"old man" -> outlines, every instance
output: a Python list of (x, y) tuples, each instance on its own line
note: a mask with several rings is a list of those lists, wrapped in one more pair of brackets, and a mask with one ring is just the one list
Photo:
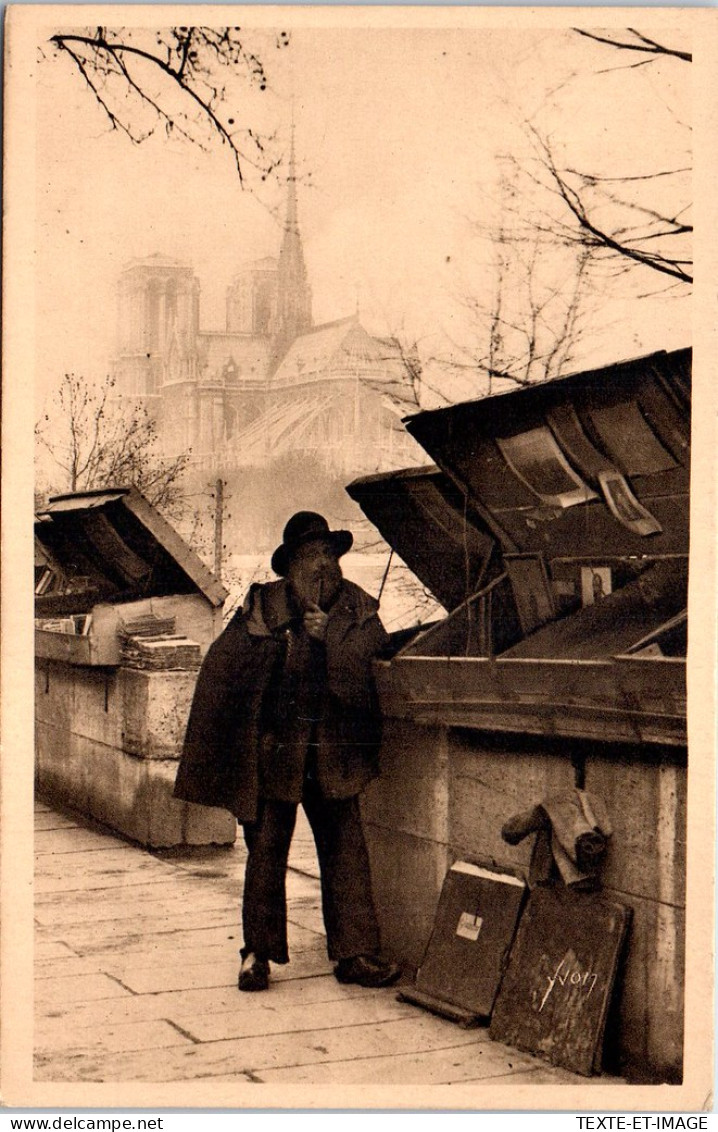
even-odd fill
[(289, 520), (271, 562), (278, 581), (252, 586), (243, 607), (210, 648), (200, 671), (175, 787), (175, 796), (193, 802), (229, 809), (242, 825), (248, 850), (242, 912), (244, 942), (238, 985), (243, 992), (267, 989), (271, 962), (288, 963), (285, 881), (288, 855), (299, 802), (303, 805), (315, 839), (320, 868), (323, 912), (329, 955), (338, 981), (374, 987), (388, 985), (398, 977), (399, 969), (379, 957), (380, 939), (372, 896), (368, 857), (360, 818), (359, 793), (378, 772), (380, 721), (371, 670), (372, 660), (386, 649), (388, 638), (379, 619), (377, 601), (343, 577), (339, 561), (354, 542), (350, 531), (330, 529), (325, 517), (303, 510)]

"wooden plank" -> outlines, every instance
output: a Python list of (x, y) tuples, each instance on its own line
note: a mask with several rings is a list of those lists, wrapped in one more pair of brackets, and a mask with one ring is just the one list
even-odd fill
[[(172, 872), (171, 868), (141, 847), (104, 833), (76, 828), (55, 830), (51, 833), (59, 848), (71, 847), (86, 840), (84, 847), (78, 848), (71, 861), (53, 862), (51, 853), (43, 852), (39, 854), (43, 859), (37, 862), (39, 875), (59, 875), (59, 871), (82, 873), (87, 869), (96, 871), (107, 870), (109, 876), (113, 866), (117, 876), (147, 872), (154, 872), (159, 876), (168, 877)], [(45, 838), (46, 844), (50, 838)]]
[(303, 930), (311, 931), (317, 934), (324, 934), (323, 915), (321, 905), (321, 900), (318, 898), (311, 902), (300, 903), (292, 901), (291, 914), (292, 922)]
[[(220, 942), (212, 944), (199, 944), (192, 942), (172, 945), (162, 942), (156, 944), (140, 939), (130, 946), (122, 948), (119, 953), (109, 947), (88, 952), (82, 960), (71, 955), (69, 949), (65, 950), (63, 958), (55, 958), (38, 965), (38, 969), (55, 968), (74, 959), (93, 966), (94, 970), (116, 967), (121, 954), (122, 961), (135, 970), (153, 970), (159, 967), (195, 966), (238, 961), (241, 933), (238, 928), (233, 937), (228, 937), (225, 929), (219, 929), (224, 932), (224, 937)], [(294, 943), (290, 935), (290, 955), (293, 962), (306, 951), (326, 951), (325, 937), (310, 932), (311, 938), (302, 943)], [(161, 942), (166, 937), (153, 937)]]
[[(141, 887), (129, 884), (122, 889), (122, 899), (118, 899), (118, 891), (88, 885), (89, 892), (95, 892), (95, 902), (87, 898), (87, 892), (80, 889), (40, 894), (35, 911), (37, 922), (46, 925), (54, 925), (62, 935), (64, 924), (71, 930), (73, 922), (56, 898), (65, 896), (67, 905), (72, 901), (78, 918), (85, 926), (117, 921), (119, 931), (121, 922), (125, 921), (128, 930), (146, 918), (151, 923), (157, 923), (161, 929), (161, 916), (181, 924), (181, 916), (184, 911), (191, 919), (186, 926), (201, 926), (203, 914), (215, 916), (229, 907), (236, 914), (237, 900), (232, 900), (223, 894), (207, 895), (193, 901), (184, 893), (168, 893), (159, 879), (155, 885), (157, 895), (154, 901), (144, 890), (135, 902), (134, 892)], [(216, 918), (206, 926), (217, 922)]]
[(223, 1075), (260, 1074), (263, 1069), (343, 1060), (348, 1061), (361, 1057), (416, 1053), (447, 1046), (448, 1041), (457, 1046), (476, 1042), (475, 1036), (433, 1016), (423, 1015), (381, 1024), (360, 1025), (339, 1029), (236, 1039), (157, 1051), (152, 1059), (145, 1052), (100, 1055), (92, 1048), (77, 1052), (69, 1066), (59, 1055), (36, 1070), (35, 1078), (45, 1080), (179, 1081)]
[(75, 820), (55, 812), (40, 812), (35, 814), (34, 823), (35, 831), (54, 830), (62, 830), (78, 828), (78, 822)]
[(210, 1015), (241, 1010), (248, 1013), (265, 1012), (270, 1009), (280, 1012), (312, 1003), (341, 1003), (370, 996), (373, 992), (357, 986), (339, 984), (331, 974), (319, 976), (273, 981), (266, 993), (255, 995), (239, 993), (235, 982), (222, 987), (143, 994), (108, 1000), (57, 1004), (44, 1012), (38, 1011), (37, 1024), (39, 1028), (56, 1019), (72, 1029), (93, 1031), (106, 1025), (165, 1018), (175, 1021), (184, 1029), (200, 1015)]
[[(134, 951), (130, 956), (124, 947), (121, 952), (123, 962), (127, 962), (137, 969), (153, 970), (159, 967), (168, 967), (180, 965), (187, 968), (238, 961), (239, 947), (239, 938), (235, 944), (225, 943), (199, 948), (192, 946), (184, 948), (166, 948), (158, 947), (153, 950)], [(97, 970), (115, 971), (120, 961), (118, 953), (108, 949), (81, 957), (59, 958), (36, 964), (37, 977), (44, 977), (48, 974), (75, 973), (75, 969), (71, 964), (77, 964), (77, 973), (81, 972), (81, 963), (86, 971)]]
[(213, 606), (221, 607), (228, 596), (228, 591), (214, 574), (207, 568), (199, 557), (174, 529), (148, 502), (136, 489), (132, 488), (122, 499), (123, 505), (136, 516), (145, 528), (152, 534), (157, 541), (176, 561)]
[(41, 1064), (46, 1057), (72, 1058), (75, 1052), (91, 1045), (98, 1052), (126, 1052), (192, 1045), (191, 1040), (166, 1020), (157, 1019), (145, 1021), (98, 1025), (91, 1033), (73, 1028), (69, 1029), (65, 1020), (46, 1021), (35, 1030), (35, 1049), (37, 1062)]
[(102, 973), (91, 973), (72, 976), (62, 976), (45, 978), (37, 981), (35, 985), (35, 1000), (39, 1009), (44, 1009), (56, 1004), (127, 996), (130, 992), (115, 980)]
[[(55, 863), (52, 868), (38, 874), (36, 882), (37, 903), (39, 908), (53, 907), (53, 897), (65, 897), (70, 895), (80, 903), (92, 903), (100, 890), (111, 900), (116, 902), (127, 894), (137, 893), (139, 901), (149, 899), (146, 889), (146, 885), (165, 885), (168, 878), (149, 868), (143, 876), (142, 870), (132, 871), (116, 867), (109, 869), (101, 869), (101, 861), (97, 860), (93, 865), (81, 871), (67, 870), (63, 873), (62, 864)], [(170, 899), (178, 897), (179, 893), (170, 893)], [(97, 859), (105, 854), (92, 854)], [(47, 855), (49, 860), (53, 860), (52, 855)]]
[[(494, 1081), (505, 1078), (509, 1084), (515, 1081), (518, 1075), (537, 1070), (533, 1059), (516, 1051), (508, 1055), (502, 1050), (495, 1050), (485, 1037), (477, 1037), (474, 1042), (466, 1045), (428, 1051), (423, 1053), (356, 1059), (260, 1071), (261, 1082), (272, 1084), (310, 1083), (316, 1086), (334, 1084), (419, 1085), (426, 1086), (474, 1081)], [(566, 1075), (582, 1083), (584, 1079)]]
[[(166, 867), (138, 847), (114, 843), (105, 852), (92, 847), (86, 847), (73, 853), (70, 860), (64, 859), (64, 854), (57, 855), (45, 852), (40, 855), (37, 871), (38, 879), (58, 879), (64, 876), (82, 881), (91, 876), (104, 876), (109, 887), (152, 883), (153, 878), (165, 881), (171, 875)], [(62, 829), (61, 834), (70, 832)]]
[(70, 955), (69, 951), (65, 951), (64, 956), (42, 960), (36, 960), (34, 966), (34, 980), (44, 980), (50, 978), (66, 977), (70, 976), (100, 973), (97, 960), (94, 956), (88, 958)]
[(484, 731), (514, 732), (575, 738), (596, 738), (606, 741), (667, 745), (686, 748), (686, 720), (683, 714), (672, 715), (655, 713), (650, 716), (640, 712), (563, 704), (552, 705), (466, 702), (447, 701), (415, 701), (410, 705), (384, 705), (388, 715), (409, 718), (418, 725), (472, 728)]
[(102, 879), (102, 870), (94, 869), (78, 874), (76, 880), (79, 888), (39, 893), (35, 903), (38, 916), (58, 913), (71, 902), (80, 912), (97, 906), (101, 890), (108, 907), (112, 912), (119, 912), (131, 902), (140, 913), (161, 899), (162, 907), (168, 909), (182, 905), (192, 908), (212, 908), (223, 902), (237, 901), (241, 890), (241, 886), (213, 884), (203, 880), (172, 884), (169, 877), (150, 868), (144, 873), (128, 868), (105, 873), (105, 887), (99, 886), (95, 881)]
[(393, 992), (387, 988), (353, 1000), (315, 1003), (304, 1003), (300, 1006), (288, 1005), (279, 1011), (268, 993), (255, 1011), (236, 1010), (219, 1014), (203, 1014), (187, 1024), (188, 1031), (197, 1041), (208, 1042), (234, 1038), (340, 1028), (362, 1024), (377, 1024), (415, 1015), (415, 1009), (408, 1004), (398, 1002)]
[(101, 947), (111, 946), (120, 951), (126, 941), (137, 941), (154, 934), (169, 934), (183, 930), (217, 927), (235, 927), (238, 920), (237, 907), (193, 912), (179, 904), (171, 911), (147, 913), (141, 919), (128, 908), (122, 907), (122, 916), (112, 915), (79, 924), (71, 916), (57, 918), (47, 917), (41, 921), (36, 915), (42, 931), (48, 931), (51, 937), (61, 938), (78, 951), (91, 950), (94, 943), (101, 941)]
[(605, 737), (685, 745), (686, 678), (684, 661), (671, 659), (648, 666), (631, 661), (581, 661), (520, 659), (490, 660), (479, 658), (405, 656), (378, 668), (377, 680), (385, 714), (400, 717), (408, 716), (427, 723), (442, 722), (459, 726), (573, 735), (593, 734), (600, 723)]
[(123, 900), (117, 899), (117, 892), (108, 893), (107, 889), (95, 888), (94, 895), (80, 889), (74, 890), (70, 901), (66, 892), (40, 894), (36, 906), (35, 914), (39, 923), (56, 925), (73, 924), (79, 917), (87, 923), (129, 919), (135, 924), (145, 911), (150, 922), (161, 924), (161, 917), (180, 917), (185, 910), (189, 919), (187, 926), (201, 926), (202, 915), (216, 913), (232, 902), (226, 894), (207, 890), (168, 892), (160, 876), (152, 883), (129, 883), (122, 888)]
[(83, 666), (91, 666), (97, 663), (95, 651), (91, 648), (90, 637), (41, 629), (35, 629), (35, 656), (42, 659), (57, 661), (68, 664)]
[[(557, 1067), (536, 1065), (533, 1061), (532, 1066), (517, 1072), (509, 1071), (492, 1079), (492, 1084), (498, 1085), (504, 1083), (508, 1086), (514, 1088), (520, 1085), (579, 1085), (583, 1088), (595, 1085), (625, 1084), (625, 1081), (616, 1081), (608, 1076), (591, 1078), (582, 1077)], [(482, 1078), (474, 1078), (478, 1082)]]
[[(212, 927), (186, 927), (182, 924), (169, 930), (157, 930), (153, 932), (121, 931), (119, 935), (122, 954), (142, 965), (143, 961), (157, 964), (166, 952), (179, 960), (190, 952), (202, 955), (207, 948), (224, 947), (227, 953), (238, 950), (241, 943), (238, 910), (233, 920), (221, 925)], [(109, 925), (98, 925), (87, 931), (80, 925), (72, 932), (72, 946), (66, 941), (70, 939), (69, 929), (62, 929), (63, 941), (61, 945), (67, 954), (73, 953), (98, 956), (97, 963), (105, 953), (114, 956), (118, 950), (118, 933)], [(52, 937), (56, 935), (55, 929), (51, 929)]]
[(178, 969), (166, 968), (155, 969), (151, 967), (134, 968), (116, 960), (114, 964), (107, 959), (102, 962), (102, 970), (118, 979), (135, 994), (151, 994), (173, 990), (183, 990), (209, 987), (236, 986), (239, 965), (237, 960), (214, 963), (202, 963), (184, 966)]
[(289, 853), (289, 868), (299, 871), (318, 880), (319, 876), (319, 870), (316, 847), (306, 815), (302, 807), (298, 807), (296, 824)]
[[(221, 927), (157, 934), (127, 943), (123, 950), (134, 966), (154, 966), (167, 963), (207, 962), (220, 956), (237, 955), (242, 941), (241, 930), (239, 924), (239, 909), (237, 909), (235, 928)], [(325, 946), (324, 933), (298, 927), (290, 922), (288, 926), (288, 938), (290, 955), (309, 949)]]
[[(129, 890), (140, 900), (148, 898), (143, 886), (165, 884), (168, 879), (166, 872), (158, 870), (155, 862), (133, 862), (130, 869), (126, 857), (118, 862), (114, 854), (92, 851), (73, 854), (73, 860), (68, 864), (64, 856), (60, 858), (46, 853), (42, 871), (37, 873), (35, 888), (37, 898), (75, 892), (79, 901), (93, 902), (96, 890), (103, 889), (113, 900)], [(39, 905), (50, 902), (37, 899)]]
[(195, 1005), (200, 1010), (206, 1007), (196, 999), (200, 995), (208, 1010), (216, 1000), (225, 1008), (231, 997), (236, 1001), (239, 992), (229, 987), (171, 994), (128, 995), (111, 999), (49, 1003), (40, 1000), (36, 1001), (35, 1020), (35, 1030), (38, 1035), (42, 1033), (44, 1027), (62, 1024), (68, 1034), (76, 1032), (84, 1034), (82, 1048), (91, 1048), (95, 1037), (106, 1025), (137, 1024), (147, 1021), (180, 1018), (178, 1007), (179, 1000), (192, 997)]
[[(174, 968), (135, 967), (120, 963), (113, 964), (106, 961), (102, 964), (104, 970), (115, 977), (137, 994), (228, 985), (236, 985), (239, 964), (235, 958), (219, 963), (200, 963)], [(332, 969), (324, 944), (318, 948), (299, 952), (289, 965), (272, 965), (272, 979), (276, 981), (327, 973)]]
[(316, 877), (291, 870), (287, 871), (286, 885), (287, 898), (292, 904), (293, 911), (306, 907), (313, 906), (321, 899), (318, 881)]
[(111, 853), (116, 851), (117, 845), (114, 840), (101, 833), (78, 826), (72, 826), (65, 828), (37, 829), (34, 836), (34, 847), (39, 869), (44, 872), (45, 862), (39, 860), (40, 857), (80, 853), (90, 851), (98, 853)]
[(466, 1028), (476, 1028), (482, 1021), (481, 1016), (454, 1005), (446, 1001), (422, 992), (412, 986), (401, 989), (397, 994), (397, 1001), (406, 1002), (422, 1008)]
[(54, 939), (47, 940), (35, 940), (33, 951), (34, 959), (36, 963), (45, 961), (50, 959), (73, 958), (75, 957), (73, 950), (64, 942)]

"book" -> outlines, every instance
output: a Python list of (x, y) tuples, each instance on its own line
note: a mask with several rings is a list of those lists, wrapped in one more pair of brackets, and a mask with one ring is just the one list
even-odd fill
[(416, 991), (485, 1018), (490, 1015), (499, 986), (506, 957), (512, 942), (526, 891), (526, 882), (514, 875), (490, 869), (465, 861), (457, 861), (448, 870), (439, 899), (433, 930), (415, 981)]
[(622, 950), (633, 909), (596, 892), (579, 892), (563, 886), (534, 888), (523, 914), (496, 1002), (488, 1036), (534, 1054), (564, 1068), (588, 1076), (601, 1070), (604, 1031)]

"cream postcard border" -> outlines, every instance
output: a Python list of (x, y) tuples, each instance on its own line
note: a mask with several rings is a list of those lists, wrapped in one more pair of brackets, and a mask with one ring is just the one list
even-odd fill
[[(718, 233), (718, 12), (710, 9), (671, 8), (629, 9), (590, 8), (591, 26), (622, 27), (649, 18), (653, 28), (691, 27), (694, 35), (696, 287), (693, 302), (694, 399), (690, 585), (687, 953), (685, 1071), (681, 1086), (491, 1086), (270, 1086), (199, 1081), (150, 1084), (130, 1081), (99, 1084), (32, 1082), (33, 778), (33, 591), (32, 582), (35, 174), (35, 78), (37, 31), (49, 25), (129, 24), (145, 27), (175, 21), (177, 6), (74, 6), (17, 4), (6, 9), (5, 65), (2, 470), (2, 743), (0, 893), (0, 975), (2, 991), (0, 1081), (4, 1106), (123, 1108), (279, 1108), (537, 1110), (602, 1111), (710, 1111), (712, 1107), (713, 1046), (716, 610), (715, 573), (716, 480), (716, 404)], [(225, 24), (231, 16), (245, 26), (262, 26), (279, 18), (286, 27), (566, 27), (586, 18), (587, 8), (372, 7), (220, 7), (182, 6), (182, 21)]]

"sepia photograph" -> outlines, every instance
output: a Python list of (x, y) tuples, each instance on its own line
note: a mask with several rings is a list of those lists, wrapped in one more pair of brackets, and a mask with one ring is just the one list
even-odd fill
[(708, 1110), (713, 1102), (715, 475), (715, 201), (716, 75), (716, 12), (679, 10), (16, 5), (6, 8), (3, 486), (3, 1023), (16, 1037), (3, 1051), (3, 1094), (13, 1104), (104, 1106)]

